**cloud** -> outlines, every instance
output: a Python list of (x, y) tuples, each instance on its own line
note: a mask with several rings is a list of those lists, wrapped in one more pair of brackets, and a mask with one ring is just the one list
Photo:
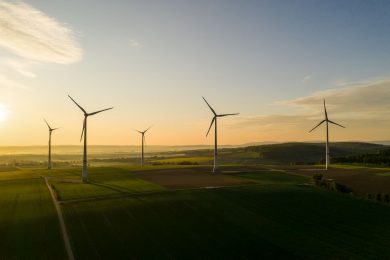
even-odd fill
[(138, 47), (142, 45), (137, 41), (135, 40), (130, 40), (129, 43), (130, 47)]
[(80, 60), (82, 56), (82, 50), (75, 38), (74, 32), (67, 26), (57, 21), (31, 6), (22, 2), (8, 2), (0, 1), (0, 47), (4, 48), (24, 58), (41, 62), (68, 64), (76, 62)]
[(357, 83), (344, 87), (317, 92), (311, 95), (292, 100), (283, 101), (279, 104), (292, 105), (304, 108), (308, 110), (315, 111), (322, 110), (323, 109), (321, 105), (324, 99), (326, 98), (327, 106), (331, 112), (338, 113), (341, 117), (346, 115), (351, 116), (351, 112), (356, 117), (376, 117), (380, 118), (388, 114), (390, 107), (390, 80), (381, 80), (377, 81), (374, 81), (362, 83)]
[[(0, 86), (8, 88), (15, 88), (27, 91), (31, 91), (31, 87), (28, 86), (24, 84), (18, 82), (10, 78), (3, 74), (0, 74)], [(4, 89), (5, 88), (1, 89), (4, 90)]]
[(302, 79), (302, 82), (306, 82), (310, 80), (312, 77), (311, 75), (307, 75), (303, 77), (305, 78)]
[[(326, 99), (327, 109), (330, 119), (348, 127), (345, 129), (340, 129), (333, 133), (337, 134), (339, 140), (386, 140), (390, 138), (390, 80), (379, 80), (377, 81), (355, 83), (345, 87), (320, 91), (307, 96), (291, 100), (286, 100), (275, 103), (286, 108), (286, 114), (257, 115), (237, 118), (229, 127), (242, 129), (247, 128), (245, 131), (257, 132), (263, 139), (268, 141), (305, 140), (316, 138), (322, 138), (323, 132), (320, 130), (309, 135), (306, 133), (319, 122), (324, 117), (323, 104), (323, 99)], [(295, 112), (291, 112), (293, 107), (298, 108)]]
[(21, 75), (27, 77), (32, 78), (36, 77), (36, 74), (30, 69), (35, 65), (33, 62), (26, 60), (14, 58), (0, 58), (0, 72), (4, 73), (7, 72), (11, 71), (15, 71)]

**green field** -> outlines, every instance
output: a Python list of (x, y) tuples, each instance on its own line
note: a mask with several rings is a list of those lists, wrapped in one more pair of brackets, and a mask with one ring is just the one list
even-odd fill
[(64, 178), (53, 177), (50, 181), (56, 190), (58, 199), (62, 201), (75, 199), (113, 195), (132, 194), (141, 192), (165, 190), (164, 188), (158, 185), (136, 178), (130, 174), (128, 169), (115, 167), (104, 167), (100, 168), (92, 168), (90, 172), (90, 183), (82, 184), (73, 180), (79, 179), (80, 171), (75, 169), (71, 172), (70, 172), (68, 177)]
[(0, 201), (0, 254), (2, 259), (30, 259), (34, 258), (49, 259), (66, 259), (66, 254), (63, 246), (63, 242), (59, 227), (56, 213), (54, 209), (52, 201), (42, 178), (34, 179), (22, 179), (17, 175), (18, 179), (5, 181), (0, 181), (0, 188), (1, 192)]
[(125, 199), (65, 204), (65, 212), (72, 236), (75, 253), (82, 258), (96, 258), (123, 257), (140, 258), (144, 257), (165, 258), (182, 258), (207, 256), (213, 258), (299, 257), (328, 258), (384, 258), (389, 255), (388, 242), (390, 238), (390, 232), (382, 229), (390, 215), (389, 210), (367, 202), (356, 201), (346, 198), (311, 190), (291, 189), (272, 188), (261, 190), (252, 188), (230, 189), (215, 191), (180, 192), (154, 196), (139, 196)]
[(184, 157), (180, 158), (180, 157), (178, 158), (170, 158), (154, 160), (151, 160), (151, 163), (171, 164), (189, 163), (200, 164), (209, 164), (213, 161), (213, 157)]
[[(310, 178), (277, 170), (267, 170), (263, 167), (224, 167), (224, 172), (214, 177), (209, 173), (210, 167), (165, 165), (144, 167), (90, 167), (90, 183), (84, 184), (80, 182), (80, 168), (69, 168), (49, 170), (11, 168), (0, 171), (0, 188), (2, 192), (0, 199), (0, 257), (6, 259), (27, 258), (50, 259), (67, 259), (55, 209), (47, 188), (41, 176), (47, 176), (61, 206), (75, 259), (130, 258), (231, 258), (295, 258), (348, 259), (386, 258), (390, 253), (390, 232), (387, 221), (390, 217), (390, 206), (340, 193), (330, 192), (310, 185)], [(217, 181), (214, 187), (202, 186), (205, 182), (198, 182), (199, 188), (192, 186), (194, 178)], [(172, 188), (171, 182), (181, 182), (181, 189)], [(165, 178), (172, 179), (167, 187)], [(182, 182), (188, 178), (192, 181), (188, 183)]]

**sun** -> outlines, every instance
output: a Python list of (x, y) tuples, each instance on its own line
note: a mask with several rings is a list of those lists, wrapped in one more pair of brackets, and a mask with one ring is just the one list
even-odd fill
[(5, 106), (1, 104), (0, 105), (0, 122), (4, 122), (6, 120), (8, 112)]

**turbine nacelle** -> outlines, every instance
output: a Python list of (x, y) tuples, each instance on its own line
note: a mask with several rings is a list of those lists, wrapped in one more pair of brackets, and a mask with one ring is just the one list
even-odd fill
[(310, 133), (325, 122), (326, 122), (326, 143), (325, 150), (326, 148), (325, 155), (326, 165), (326, 169), (327, 171), (330, 164), (329, 141), (329, 134), (328, 123), (330, 123), (336, 125), (340, 127), (345, 128), (345, 126), (341, 125), (330, 120), (329, 120), (326, 107), (325, 98), (324, 100), (324, 111), (325, 119), (323, 120), (319, 123), (312, 129), (308, 132)]
[(205, 102), (210, 109), (211, 111), (214, 115), (211, 122), (210, 126), (206, 134), (206, 138), (207, 137), (213, 125), (215, 126), (215, 130), (214, 139), (215, 139), (214, 144), (214, 165), (213, 170), (214, 174), (217, 170), (218, 164), (218, 154), (217, 135), (217, 118), (222, 117), (234, 115), (238, 115), (240, 113), (221, 114), (217, 114), (215, 111), (207, 101), (204, 97), (202, 97)]
[(326, 110), (325, 98), (324, 101), (324, 107), (325, 119), (323, 120), (312, 129), (309, 132), (309, 133), (316, 129), (318, 127), (325, 122), (327, 122), (338, 126), (343, 128), (347, 128), (346, 127), (340, 124), (334, 122), (328, 119), (327, 108)]
[(141, 134), (143, 135), (153, 126), (151, 126), (146, 129), (147, 130), (142, 131), (135, 129), (133, 130), (136, 131)]
[(88, 116), (91, 116), (114, 108), (112, 107), (100, 110), (95, 112), (89, 113), (81, 106), (69, 95), (67, 96), (74, 102), (76, 106), (78, 106), (80, 110), (84, 113), (83, 127), (80, 140), (80, 143), (84, 136), (84, 144), (83, 159), (83, 163), (82, 178), (83, 182), (87, 182), (88, 180), (87, 152), (87, 141), (86, 136), (87, 132), (87, 120)]
[(90, 116), (109, 110), (114, 108), (112, 107), (96, 111), (91, 113), (87, 113), (87, 111), (81, 106), (69, 95), (68, 96), (80, 109), (84, 114), (83, 128), (82, 131), (80, 141), (81, 142), (85, 131), (86, 129), (86, 121), (88, 116)]
[(61, 128), (51, 128), (49, 124), (48, 123), (45, 118), (43, 119), (47, 126), (48, 126), (49, 132), (51, 132), (55, 130), (56, 130)]
[(214, 117), (213, 117), (209, 128), (207, 132), (206, 137), (207, 137), (211, 129), (211, 128), (215, 122), (218, 117), (222, 117), (234, 115), (239, 115), (239, 113), (222, 114), (217, 114), (215, 111), (207, 101), (204, 97), (202, 97), (205, 102), (210, 109), (214, 115)]
[(52, 168), (51, 155), (51, 140), (52, 132), (60, 128), (51, 128), (51, 127), (48, 122), (47, 122), (45, 118), (43, 118), (43, 119), (47, 126), (49, 130), (49, 136), (48, 149), (49, 147), (48, 156), (48, 169), (51, 169)]
[(135, 129), (133, 130), (141, 134), (142, 138), (141, 149), (141, 166), (145, 165), (144, 164), (144, 149), (145, 139), (146, 141), (145, 137), (145, 133), (153, 126), (151, 126), (146, 129), (147, 130), (142, 131)]

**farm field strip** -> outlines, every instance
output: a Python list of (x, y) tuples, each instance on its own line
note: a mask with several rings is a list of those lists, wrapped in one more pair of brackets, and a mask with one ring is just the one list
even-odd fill
[[(54, 234), (58, 252), (47, 252), (47, 259), (60, 259), (69, 254), (69, 259), (90, 258), (184, 258), (207, 255), (212, 258), (228, 255), (233, 257), (298, 258), (310, 256), (314, 258), (362, 258), (371, 257), (382, 258), (390, 253), (386, 241), (390, 241), (390, 231), (384, 230), (383, 225), (390, 216), (390, 210), (386, 206), (346, 195), (326, 191), (304, 184), (310, 182), (310, 177), (296, 170), (284, 170), (278, 167), (273, 168), (236, 166), (224, 167), (222, 173), (213, 176), (209, 167), (162, 167), (155, 170), (149, 169), (144, 171), (140, 169), (111, 167), (93, 168), (91, 172), (91, 184), (79, 182), (80, 169), (60, 169), (52, 171), (40, 171), (44, 178), (36, 179), (38, 170), (22, 170), (24, 179), (0, 181), (0, 187), (7, 194), (14, 192), (5, 205), (0, 197), (0, 207), (8, 209), (1, 218), (14, 218), (12, 201), (20, 199), (22, 187), (40, 191), (46, 199), (38, 201), (51, 210), (51, 225), (56, 226)], [(0, 232), (7, 234), (7, 229), (0, 221)], [(17, 210), (24, 210), (26, 206), (19, 204)], [(34, 199), (29, 195), (24, 195), (25, 200)], [(0, 236), (0, 253), (3, 244)], [(31, 210), (36, 210), (29, 200)], [(373, 174), (366, 169), (365, 174)], [(212, 246), (205, 241), (212, 241)], [(181, 184), (176, 187), (174, 182)]]
[(324, 174), (324, 177), (327, 178), (332, 179), (351, 188), (354, 194), (361, 197), (365, 197), (369, 194), (385, 193), (390, 194), (390, 185), (389, 170), (385, 168), (356, 167), (332, 167), (327, 171), (310, 168), (300, 167), (296, 166), (295, 168), (290, 168), (285, 172), (297, 175), (310, 177), (316, 173), (320, 173)]
[(66, 253), (61, 237), (61, 233), (55, 210), (49, 193), (42, 178), (38, 179), (33, 179), (19, 179), (16, 181), (0, 181), (0, 189), (2, 193), (0, 200), (0, 258), (5, 259), (29, 259), (40, 256), (45, 259), (65, 259)]
[[(94, 257), (140, 258), (144, 257), (173, 258), (181, 258), (206, 255), (213, 258), (223, 255), (251, 258), (256, 256), (280, 258), (304, 258), (308, 256), (315, 258), (349, 258), (384, 257), (390, 253), (387, 242), (390, 237), (390, 230), (382, 230), (382, 224), (390, 215), (390, 208), (341, 194), (326, 192), (313, 187), (303, 187), (290, 185), (270, 185), (211, 189), (185, 190), (174, 193), (168, 192), (146, 196), (129, 197), (122, 200), (108, 200), (83, 202), (63, 205), (65, 216), (69, 225), (71, 235), (74, 239), (76, 257), (86, 257), (89, 253)], [(154, 250), (149, 250), (152, 243)], [(212, 241), (211, 247), (207, 241)]]
[(68, 258), (70, 260), (74, 260), (74, 257), (69, 238), (68, 234), (64, 220), (63, 215), (60, 204), (58, 202), (54, 191), (49, 183), (48, 178), (49, 177), (46, 177), (42, 176), (43, 179), (44, 177), (45, 183), (49, 191), (54, 205), (56, 210), (60, 226), (65, 248), (67, 252)]
[(281, 170), (268, 170), (262, 169), (258, 170), (236, 171), (231, 171), (227, 174), (219, 174), (205, 173), (199, 168), (195, 168), (163, 170), (158, 170), (154, 172), (149, 171), (141, 172), (117, 174), (115, 175), (107, 174), (107, 177), (100, 176), (97, 181), (92, 181), (86, 184), (74, 179), (69, 179), (49, 177), (50, 182), (56, 193), (56, 198), (61, 204), (85, 201), (115, 199), (141, 195), (160, 194), (166, 192), (174, 192), (186, 190), (213, 189), (235, 187), (243, 187), (257, 185), (267, 185), (284, 182), (296, 183), (297, 178), (301, 182), (307, 182), (307, 178), (301, 176), (296, 177)]
[(219, 186), (209, 186), (194, 188), (171, 189), (164, 190), (160, 191), (140, 192), (132, 193), (127, 193), (98, 196), (90, 197), (75, 199), (61, 200), (57, 200), (59, 204), (68, 204), (72, 203), (83, 202), (103, 200), (108, 200), (125, 198), (138, 197), (146, 196), (151, 195), (161, 195), (167, 193), (172, 193), (184, 191), (210, 190), (214, 189), (235, 188), (239, 188), (257, 186), (262, 186), (265, 184), (256, 183), (252, 183), (254, 184), (241, 185)]

